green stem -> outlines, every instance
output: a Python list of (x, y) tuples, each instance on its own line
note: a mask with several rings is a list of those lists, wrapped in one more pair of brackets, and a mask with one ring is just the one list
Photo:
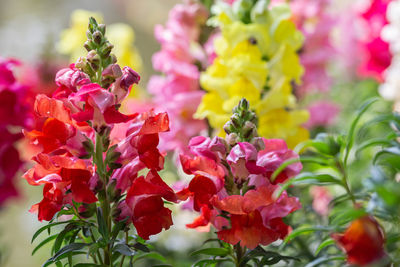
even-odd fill
[(242, 248), (239, 243), (235, 245), (234, 246), (236, 257), (236, 267), (239, 267), (240, 265), (241, 260), (243, 256), (245, 253), (245, 248)]
[(351, 200), (354, 205), (356, 204), (356, 201), (353, 193), (352, 193), (348, 179), (347, 170), (346, 166), (342, 163), (341, 162), (337, 162), (337, 166), (339, 171), (341, 172), (342, 176), (343, 187), (344, 187), (346, 191), (349, 195)]
[[(112, 221), (111, 222), (110, 209), (111, 209), (109, 200), (107, 194), (107, 187), (108, 181), (106, 173), (106, 169), (103, 158), (103, 152), (104, 148), (103, 147), (102, 136), (98, 133), (96, 133), (96, 145), (95, 143), (96, 150), (93, 159), (96, 165), (98, 174), (100, 179), (103, 183), (104, 199), (100, 199), (100, 206), (102, 210), (103, 218), (105, 219), (109, 233), (111, 233)], [(109, 242), (104, 249), (104, 264), (112, 267), (111, 250), (112, 246)]]

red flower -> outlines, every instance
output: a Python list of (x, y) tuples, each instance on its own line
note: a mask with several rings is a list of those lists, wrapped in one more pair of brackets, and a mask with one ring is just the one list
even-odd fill
[(199, 211), (203, 205), (211, 206), (210, 201), (211, 197), (218, 193), (222, 189), (224, 185), (224, 180), (225, 172), (223, 168), (218, 164), (214, 161), (208, 158), (200, 156), (196, 157), (192, 159), (183, 155), (180, 156), (182, 166), (185, 173), (195, 175), (193, 179), (190, 182), (187, 188), (184, 189), (177, 193), (180, 199), (184, 200), (193, 195), (194, 207), (195, 211)]
[(176, 196), (172, 189), (163, 181), (156, 171), (152, 170), (147, 174), (146, 178), (140, 177), (134, 180), (131, 187), (128, 192), (126, 199), (126, 203), (131, 211), (131, 219), (136, 228), (139, 236), (147, 240), (149, 239), (149, 236), (161, 232), (163, 228), (167, 230), (172, 224), (171, 211), (167, 208), (164, 207), (163, 198), (169, 201), (177, 202)]
[[(34, 159), (38, 164), (24, 174), (24, 178), (32, 185), (46, 184), (43, 191), (44, 197), (41, 203), (34, 205), (33, 210), (38, 210), (39, 214), (39, 220), (48, 220), (52, 218), (56, 212), (60, 210), (62, 205), (66, 203), (69, 196), (67, 194), (67, 190), (70, 190), (72, 199), (77, 202), (92, 203), (97, 201), (95, 194), (89, 189), (89, 180), (92, 176), (91, 168), (87, 161), (71, 157), (67, 154), (63, 155), (50, 156), (46, 154), (40, 153)], [(50, 207), (49, 211), (45, 210)]]
[(41, 145), (44, 153), (48, 153), (58, 149), (65, 145), (66, 145), (68, 139), (74, 136), (76, 132), (74, 127), (71, 126), (56, 119), (52, 118), (48, 118), (45, 122), (42, 128), (42, 131), (34, 130), (28, 132), (24, 131), (25, 137), (29, 139), (32, 143)]
[(347, 254), (348, 258), (347, 259), (348, 263), (362, 266), (370, 264), (380, 259), (385, 256), (384, 245), (384, 235), (381, 228), (375, 219), (371, 216), (365, 216), (352, 222), (345, 232), (344, 234), (333, 234), (332, 237)]
[(222, 230), (218, 232), (218, 237), (224, 241), (234, 245), (240, 241), (241, 246), (253, 249), (260, 244), (267, 245), (275, 241), (280, 238), (284, 238), (288, 233), (290, 229), (287, 225), (283, 223), (282, 218), (300, 207), (297, 198), (290, 198), (283, 194), (280, 198), (276, 199), (273, 194), (279, 187), (271, 185), (269, 186), (261, 186), (254, 190), (249, 190), (244, 196), (238, 195), (233, 195), (220, 199), (215, 196), (210, 200), (215, 208), (228, 212), (230, 214), (231, 228)]

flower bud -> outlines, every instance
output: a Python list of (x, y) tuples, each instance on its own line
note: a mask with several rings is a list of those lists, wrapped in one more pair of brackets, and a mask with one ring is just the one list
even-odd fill
[(263, 138), (259, 137), (255, 137), (251, 140), (251, 144), (255, 147), (257, 151), (260, 151), (265, 149), (265, 144), (263, 140)]
[(83, 46), (84, 46), (84, 47), (88, 52), (92, 50), (92, 46), (90, 42), (88, 41), (86, 41)]
[(78, 211), (80, 216), (84, 218), (89, 218), (93, 216), (95, 214), (96, 210), (96, 204), (94, 203), (89, 204), (85, 203), (84, 203), (79, 207)]
[(116, 201), (120, 198), (121, 194), (121, 190), (116, 188), (117, 181), (115, 180), (117, 179), (112, 179), (108, 186), (107, 187), (107, 194), (110, 200), (114, 202), (115, 201)]
[(101, 52), (104, 57), (108, 57), (109, 56), (111, 52), (114, 47), (115, 46), (110, 43), (108, 41), (107, 44), (104, 46), (103, 47), (101, 51)]
[(95, 50), (91, 50), (87, 55), (87, 57), (86, 57), (88, 62), (98, 64), (100, 62), (100, 58), (96, 51)]
[(105, 35), (106, 29), (106, 25), (104, 24), (99, 24), (98, 27), (99, 31), (104, 35)]
[(230, 133), (226, 138), (227, 143), (231, 146), (232, 146), (236, 145), (239, 140), (238, 139), (238, 135), (235, 133)]
[(254, 129), (256, 128), (256, 125), (253, 123), (249, 121), (246, 121), (243, 128), (243, 137), (247, 139), (248, 138), (254, 133)]
[(97, 32), (96, 30), (93, 34), (93, 38), (92, 38), (95, 43), (99, 45), (100, 44), (101, 44), (103, 38), (103, 34), (101, 32), (97, 30)]
[(225, 132), (228, 134), (230, 134), (232, 132), (233, 126), (231, 122), (232, 121), (227, 121), (229, 122), (225, 123), (224, 127), (223, 127)]

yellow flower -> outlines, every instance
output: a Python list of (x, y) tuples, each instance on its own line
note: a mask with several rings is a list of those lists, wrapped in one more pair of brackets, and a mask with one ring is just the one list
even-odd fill
[[(87, 52), (82, 45), (86, 40), (86, 31), (89, 17), (94, 17), (100, 24), (104, 20), (100, 12), (94, 12), (78, 9), (73, 12), (71, 16), (71, 24), (70, 28), (64, 30), (61, 34), (61, 39), (57, 46), (59, 52), (70, 56), (72, 62), (76, 61), (79, 57), (84, 56)], [(142, 68), (142, 60), (134, 45), (135, 37), (134, 31), (130, 26), (120, 23), (108, 25), (107, 28), (107, 37), (114, 46), (113, 52), (118, 59), (118, 63), (122, 66), (128, 66), (140, 72)]]
[(195, 115), (196, 118), (207, 118), (211, 126), (218, 131), (219, 135), (223, 134), (223, 126), (229, 118), (233, 109), (242, 97), (247, 99), (259, 118), (258, 133), (262, 136), (268, 138), (282, 138), (286, 140), (288, 146), (292, 148), (300, 142), (309, 139), (309, 132), (301, 126), (308, 120), (309, 115), (307, 111), (296, 109), (296, 99), (292, 92), (292, 80), (300, 84), (304, 70), (300, 62), (297, 50), (301, 48), (303, 41), (303, 37), (301, 33), (289, 19), (291, 15), (288, 5), (278, 5), (270, 9), (266, 9), (252, 16), (253, 22), (245, 23), (235, 16), (235, 10), (229, 10), (226, 6), (216, 9), (219, 13), (211, 19), (211, 23), (220, 27), (222, 36), (214, 42), (217, 57), (209, 68), (201, 74), (200, 81), (202, 87), (207, 91)]

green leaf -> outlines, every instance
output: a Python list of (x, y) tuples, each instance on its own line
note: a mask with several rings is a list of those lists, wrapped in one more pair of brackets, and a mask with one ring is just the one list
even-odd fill
[(287, 167), (294, 163), (296, 163), (300, 161), (300, 159), (296, 158), (292, 158), (282, 163), (273, 173), (270, 178), (271, 182), (275, 181), (275, 180), (280, 173)]
[(136, 249), (134, 250), (137, 250), (145, 252), (150, 252), (149, 248), (144, 244), (140, 243), (136, 243), (133, 245), (130, 246)]
[(62, 224), (64, 224), (72, 222), (72, 220), (68, 220), (70, 221), (67, 221), (51, 223), (47, 225), (42, 227), (38, 230), (35, 233), (32, 238), (31, 243), (33, 243), (33, 242), (44, 230), (49, 229), (54, 226)]
[(194, 267), (201, 267), (208, 266), (212, 264), (215, 264), (228, 261), (232, 261), (229, 259), (202, 259), (204, 260), (200, 260), (196, 262), (191, 266)]
[(166, 260), (163, 256), (158, 253), (154, 252), (149, 252), (151, 253), (148, 253), (136, 256), (134, 259), (134, 262), (138, 261), (145, 258), (150, 258), (155, 259), (160, 261), (165, 262)]
[(335, 241), (333, 239), (329, 238), (327, 239), (322, 242), (321, 243), (316, 250), (315, 253), (316, 257), (325, 247), (335, 244)]
[(360, 108), (357, 113), (355, 118), (352, 123), (348, 134), (344, 157), (344, 164), (346, 167), (348, 158), (350, 151), (354, 143), (354, 135), (356, 127), (359, 121), (362, 116), (368, 109), (372, 104), (379, 100), (379, 98), (375, 97), (365, 102)]
[(326, 263), (328, 262), (342, 260), (340, 261), (345, 261), (346, 259), (345, 257), (341, 256), (334, 256), (330, 257), (325, 257), (319, 258), (307, 264), (305, 267), (310, 267), (321, 266), (322, 263)]
[(98, 206), (97, 211), (97, 220), (99, 228), (98, 230), (99, 232), (106, 241), (110, 240), (109, 239), (109, 234), (107, 226), (100, 206), (99, 208)]
[(357, 158), (361, 152), (366, 149), (373, 146), (387, 146), (391, 144), (392, 136), (392, 134), (391, 134), (385, 138), (380, 138), (370, 139), (364, 142), (357, 148), (356, 153)]
[(106, 267), (106, 265), (102, 265), (91, 263), (78, 263), (80, 264), (76, 264), (72, 267)]
[(387, 148), (380, 151), (374, 156), (373, 163), (376, 164), (376, 163), (381, 156), (389, 154), (390, 155), (394, 155), (400, 159), (400, 148), (398, 147), (389, 147), (391, 148)]
[(285, 256), (273, 251), (267, 251), (261, 247), (259, 246), (254, 249), (247, 252), (241, 260), (239, 264), (241, 266), (247, 266), (246, 263), (251, 260), (252, 260), (257, 262), (256, 258), (258, 257), (262, 257), (261, 261), (259, 262), (257, 266), (262, 266), (271, 265), (277, 263), (282, 260), (286, 261), (291, 260), (300, 260), (294, 257), (286, 256)]
[(45, 262), (42, 267), (48, 266), (50, 264), (60, 259), (61, 256), (67, 256), (68, 253), (79, 250), (91, 244), (81, 243), (72, 243), (65, 246), (61, 249), (52, 257)]
[(56, 235), (53, 235), (40, 242), (33, 250), (31, 255), (33, 256), (40, 248), (49, 242), (55, 239), (58, 235), (59, 234), (54, 234)]
[(333, 216), (333, 220), (332, 218), (331, 223), (333, 225), (341, 225), (339, 226), (346, 224), (351, 221), (355, 220), (367, 214), (365, 210), (361, 209), (349, 209), (345, 211), (341, 210), (331, 215), (331, 219)]
[(332, 227), (322, 226), (310, 226), (308, 227), (304, 227), (298, 228), (294, 230), (286, 237), (282, 246), (286, 245), (288, 242), (301, 235), (307, 234), (318, 231), (332, 231), (333, 229)]
[(69, 232), (77, 227), (75, 224), (71, 223), (67, 225), (66, 225), (63, 231), (60, 232), (57, 237), (55, 242), (54, 243), (54, 251), (55, 253), (59, 251), (60, 248), (65, 237)]
[(202, 249), (195, 251), (190, 254), (190, 256), (200, 255), (201, 254), (213, 256), (226, 256), (230, 253), (229, 252), (227, 249), (223, 248), (205, 248), (203, 249)]
[(123, 255), (128, 256), (132, 256), (136, 254), (137, 253), (133, 250), (127, 245), (123, 243), (119, 243), (121, 244), (118, 244), (113, 247), (113, 251), (116, 251)]

